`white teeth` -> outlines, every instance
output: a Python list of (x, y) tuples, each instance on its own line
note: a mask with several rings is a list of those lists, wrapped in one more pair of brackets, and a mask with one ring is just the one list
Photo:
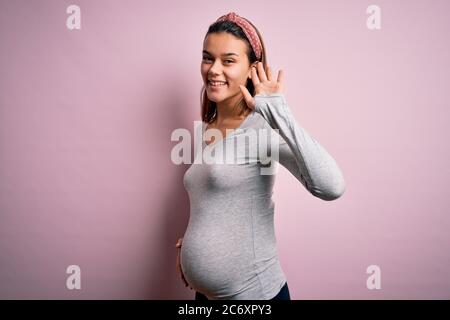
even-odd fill
[(226, 82), (214, 81), (208, 81), (210, 85), (215, 86), (223, 86), (227, 84)]

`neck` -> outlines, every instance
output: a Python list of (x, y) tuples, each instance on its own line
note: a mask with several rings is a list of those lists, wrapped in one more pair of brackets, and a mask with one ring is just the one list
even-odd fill
[(225, 121), (230, 120), (234, 120), (241, 117), (239, 114), (239, 108), (235, 108), (236, 104), (241, 97), (241, 96), (242, 95), (238, 94), (236, 95), (231, 97), (223, 101), (216, 103), (217, 109), (217, 116), (215, 122), (219, 125)]

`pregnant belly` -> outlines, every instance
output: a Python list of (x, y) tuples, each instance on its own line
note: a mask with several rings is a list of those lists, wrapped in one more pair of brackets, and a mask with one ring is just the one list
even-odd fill
[(253, 255), (250, 245), (238, 239), (233, 239), (220, 237), (212, 238), (205, 236), (196, 236), (186, 232), (181, 249), (181, 265), (186, 279), (191, 286), (196, 290), (205, 293), (212, 293), (217, 294), (229, 291), (238, 290), (240, 285), (254, 275), (253, 266)]

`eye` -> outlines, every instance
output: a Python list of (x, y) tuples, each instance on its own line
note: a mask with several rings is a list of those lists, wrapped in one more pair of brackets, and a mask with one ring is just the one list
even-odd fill
[[(212, 61), (212, 59), (210, 58), (205, 56), (205, 57), (202, 58), (203, 60), (208, 61)], [(234, 60), (227, 59), (227, 60), (224, 61), (228, 64), (229, 63), (234, 63)]]

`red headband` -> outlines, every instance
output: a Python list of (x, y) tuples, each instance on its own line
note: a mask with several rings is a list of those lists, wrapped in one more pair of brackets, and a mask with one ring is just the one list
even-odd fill
[(253, 49), (258, 60), (262, 59), (261, 58), (262, 50), (262, 46), (259, 38), (257, 33), (255, 29), (246, 19), (241, 17), (233, 12), (231, 12), (218, 18), (217, 21), (231, 21), (235, 23), (240, 26), (247, 37)]

